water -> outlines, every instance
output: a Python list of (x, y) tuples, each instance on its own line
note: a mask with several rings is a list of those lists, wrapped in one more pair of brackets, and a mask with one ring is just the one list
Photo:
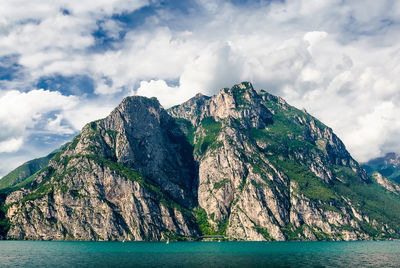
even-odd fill
[(170, 242), (169, 244), (158, 242), (64, 242), (39, 241), (0, 241), (0, 267), (192, 267), (294, 267), (400, 267), (400, 241), (321, 242), (185, 242)]

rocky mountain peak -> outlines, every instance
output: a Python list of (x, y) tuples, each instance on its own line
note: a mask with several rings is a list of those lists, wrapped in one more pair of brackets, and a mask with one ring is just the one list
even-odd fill
[(224, 119), (230, 118), (242, 120), (244, 124), (249, 124), (254, 127), (259, 128), (263, 128), (270, 119), (272, 115), (265, 106), (261, 104), (262, 99), (253, 88), (252, 84), (248, 82), (242, 82), (242, 83), (235, 85), (231, 88), (222, 88), (219, 93), (212, 97), (200, 96), (197, 95), (193, 98), (179, 106), (175, 106), (169, 109), (168, 112), (171, 116), (188, 119), (192, 124), (196, 126), (206, 117), (212, 117), (218, 121)]
[(226, 98), (233, 98), (236, 108), (237, 108), (257, 102), (257, 98), (259, 97), (257, 93), (254, 89), (252, 84), (249, 82), (242, 82), (238, 84), (237, 84), (230, 88), (223, 88), (216, 96), (220, 95), (229, 96)]

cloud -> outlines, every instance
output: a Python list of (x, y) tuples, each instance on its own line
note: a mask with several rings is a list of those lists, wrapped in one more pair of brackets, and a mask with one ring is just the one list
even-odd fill
[(14, 152), (19, 150), (23, 143), (23, 138), (21, 137), (19, 138), (12, 138), (8, 140), (0, 142), (0, 153), (7, 152), (7, 153)]
[[(153, 97), (157, 97), (160, 102), (166, 107), (169, 107), (175, 104), (176, 104), (176, 102), (175, 98), (177, 97), (178, 93), (178, 88), (176, 87), (171, 87), (163, 80), (152, 80), (148, 82), (144, 81), (141, 82), (139, 87), (136, 92), (136, 95), (149, 97), (149, 98)], [(175, 93), (173, 94), (170, 93)]]
[[(15, 140), (22, 141), (23, 137), (33, 130), (38, 123), (44, 119), (45, 115), (50, 112), (60, 110), (67, 110), (73, 108), (77, 103), (77, 98), (73, 96), (65, 96), (58, 92), (53, 92), (40, 89), (42, 90), (33, 90), (26, 93), (22, 93), (18, 91), (9, 91), (0, 96), (0, 129), (3, 129), (0, 133), (0, 142), (5, 142), (5, 144), (12, 144), (16, 146), (9, 148), (17, 148)], [(7, 152), (5, 149), (3, 152)]]
[(0, 11), (1, 22), (4, 24), (14, 24), (28, 19), (35, 20), (39, 20), (53, 16), (57, 14), (67, 13), (66, 14), (85, 17), (89, 15), (99, 17), (107, 16), (125, 11), (132, 11), (148, 4), (148, 1), (142, 0), (100, 0), (96, 1), (86, 0), (62, 0), (55, 2), (51, 0), (44, 0), (39, 3), (34, 3), (28, 0), (23, 0), (19, 1), (4, 1), (2, 4), (2, 8)]
[(75, 109), (69, 110), (64, 112), (64, 116), (75, 130), (79, 130), (86, 124), (92, 121), (99, 119), (104, 118), (118, 105), (118, 101), (101, 101), (85, 103), (80, 103), (79, 109)]
[[(200, 92), (213, 95), (218, 90), (228, 85), (232, 85), (241, 81), (241, 77), (240, 67), (243, 62), (240, 55), (236, 55), (231, 46), (227, 43), (213, 43), (204, 46), (200, 53), (192, 55), (183, 67), (181, 73), (179, 81), (177, 86), (169, 86), (165, 80), (159, 80), (141, 81), (138, 89), (134, 90), (134, 94), (146, 96), (150, 97), (154, 96), (158, 98), (161, 104), (168, 108), (176, 104), (182, 103)], [(158, 77), (164, 77), (160, 75)]]
[[(373, 110), (357, 118), (357, 124), (358, 128), (353, 130), (346, 136), (354, 151), (367, 155), (373, 152), (377, 152), (380, 154), (386, 153), (382, 149), (385, 144), (392, 139), (392, 135), (398, 138), (400, 123), (395, 116), (400, 114), (400, 108), (395, 106), (391, 101), (387, 101), (381, 103), (373, 108)], [(394, 147), (390, 148), (393, 150), (400, 150), (400, 145), (398, 142)], [(364, 145), (368, 144), (368, 146)]]
[(36, 3), (27, 0), (15, 1), (9, 1), (3, 2), (0, 11), (0, 56), (19, 55), (19, 64), (29, 70), (24, 78), (25, 84), (33, 83), (42, 76), (51, 75), (56, 73), (64, 75), (86, 74), (91, 62), (90, 48), (95, 45), (95, 38), (93, 33), (100, 28), (104, 30), (104, 34), (111, 38), (115, 37), (120, 28), (117, 22), (111, 19), (112, 15), (122, 13), (128, 13), (150, 4), (145, 0), (132, 0), (90, 1), (86, 0), (80, 1), (53, 1), (47, 0)]
[[(94, 55), (91, 67), (95, 73), (112, 79), (113, 86), (108, 90), (114, 92), (116, 88), (120, 88), (125, 87), (131, 89), (142, 80), (150, 80), (155, 77), (163, 79), (174, 79), (180, 75), (187, 60), (195, 55), (199, 50), (201, 45), (196, 42), (187, 40), (189, 33), (174, 33), (168, 28), (163, 27), (154, 29), (154, 31), (141, 33), (132, 32), (126, 35), (123, 46), (120, 50), (114, 51), (109, 51), (105, 53)], [(102, 94), (106, 93), (100, 82), (100, 88), (95, 91)]]
[(77, 131), (68, 125), (64, 122), (62, 121), (65, 121), (64, 116), (61, 114), (56, 114), (54, 120), (53, 118), (49, 118), (47, 121), (47, 124), (45, 128), (49, 133), (63, 135), (68, 135), (73, 134)]

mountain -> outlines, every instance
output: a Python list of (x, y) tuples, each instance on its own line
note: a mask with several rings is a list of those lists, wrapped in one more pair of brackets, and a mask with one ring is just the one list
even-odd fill
[(366, 163), (362, 164), (362, 167), (380, 184), (388, 190), (396, 194), (400, 195), (400, 156), (395, 153), (391, 152), (392, 153), (388, 153), (383, 157), (379, 157), (371, 160)]
[(44, 157), (34, 159), (27, 162), (18, 167), (0, 179), (0, 190), (5, 188), (12, 187), (27, 179), (28, 178), (44, 167), (47, 166), (51, 158), (59, 152), (63, 150), (68, 144), (66, 144), (55, 150), (46, 156)]
[(373, 159), (362, 165), (365, 170), (370, 174), (375, 173), (373, 172), (378, 172), (385, 177), (399, 184), (400, 184), (400, 157), (398, 154), (391, 152), (392, 153), (388, 153), (383, 157), (381, 157)]
[(372, 179), (347, 151), (344, 145), (331, 129), (307, 113), (291, 106), (282, 99), (263, 91), (255, 91), (250, 83), (243, 82), (230, 88), (224, 88), (217, 95), (210, 97), (199, 94), (182, 104), (165, 110), (155, 98), (127, 97), (107, 118), (88, 123), (69, 145), (51, 159), (48, 165), (35, 174), (33, 179), (21, 183), (20, 188), (7, 195), (3, 206), (6, 216), (3, 229), (7, 231), (7, 237), (15, 239), (74, 240), (187, 240), (218, 236), (233, 240), (346, 240), (398, 238), (400, 234), (400, 198)]

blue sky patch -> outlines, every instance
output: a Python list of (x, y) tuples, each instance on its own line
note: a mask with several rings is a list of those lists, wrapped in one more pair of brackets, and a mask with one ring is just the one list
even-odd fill
[(92, 78), (86, 75), (65, 76), (58, 74), (56, 74), (51, 76), (41, 77), (38, 81), (36, 85), (37, 88), (42, 88), (46, 90), (55, 91), (59, 91), (63, 93), (63, 95), (87, 95), (89, 96), (94, 94), (95, 83)]
[(17, 55), (9, 55), (1, 57), (0, 58), (0, 80), (6, 80), (10, 81), (20, 77), (24, 74), (22, 74), (23, 66), (22, 66), (18, 64), (19, 56)]
[(66, 16), (71, 14), (69, 10), (68, 9), (64, 9), (64, 8), (59, 11), (64, 15), (66, 15)]

